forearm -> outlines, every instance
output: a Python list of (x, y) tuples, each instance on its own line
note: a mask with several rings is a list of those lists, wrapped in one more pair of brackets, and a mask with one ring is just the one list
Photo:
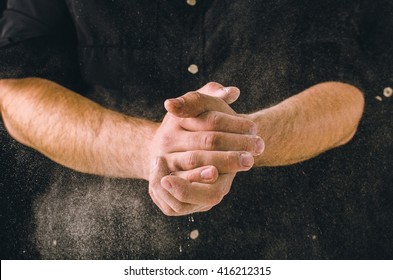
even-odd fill
[(37, 150), (53, 160), (67, 167), (83, 172), (116, 177), (141, 178), (148, 178), (149, 168), (149, 143), (153, 137), (158, 125), (152, 122), (127, 116), (104, 108), (93, 102), (73, 92), (46, 80), (32, 78), (16, 80), (0, 80), (0, 108), (4, 123), (11, 136), (20, 142)]
[(327, 150), (338, 146), (344, 144), (350, 140), (355, 133), (363, 111), (364, 101), (362, 93), (354, 87), (347, 84), (332, 82), (316, 85), (274, 106), (249, 115), (251, 119), (258, 125), (258, 134), (265, 140), (265, 150), (263, 154), (255, 158), (255, 166), (275, 166), (291, 164), (305, 160), (315, 156)]

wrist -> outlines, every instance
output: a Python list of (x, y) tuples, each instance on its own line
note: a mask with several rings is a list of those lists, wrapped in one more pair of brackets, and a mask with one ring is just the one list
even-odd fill
[(254, 122), (257, 128), (257, 131), (256, 135), (262, 138), (264, 142), (265, 146), (263, 153), (259, 155), (254, 157), (254, 166), (264, 166), (268, 165), (269, 159), (271, 156), (271, 137), (274, 132), (273, 130), (276, 124), (274, 124), (271, 116), (272, 112), (271, 113), (271, 108), (267, 108), (251, 114), (247, 114), (247, 118), (253, 122)]
[(153, 155), (154, 147), (154, 138), (160, 125), (160, 123), (153, 122), (149, 122), (149, 123), (146, 128), (146, 134), (145, 143), (142, 144), (145, 148), (145, 153), (143, 153), (142, 164), (142, 178), (146, 180), (149, 180), (150, 172), (150, 163), (154, 154)]

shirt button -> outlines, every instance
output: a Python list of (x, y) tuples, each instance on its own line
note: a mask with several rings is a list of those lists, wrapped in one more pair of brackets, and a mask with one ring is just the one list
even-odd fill
[(391, 97), (393, 94), (393, 89), (390, 87), (386, 87), (388, 88), (385, 88), (383, 93), (385, 97)]
[(194, 64), (190, 64), (192, 65), (189, 65), (188, 70), (191, 74), (197, 74), (199, 71), (198, 66)]
[(196, 229), (190, 232), (190, 238), (193, 240), (197, 239), (199, 236), (199, 231)]
[(188, 5), (193, 6), (195, 6), (197, 1), (195, 0), (188, 0), (186, 1)]

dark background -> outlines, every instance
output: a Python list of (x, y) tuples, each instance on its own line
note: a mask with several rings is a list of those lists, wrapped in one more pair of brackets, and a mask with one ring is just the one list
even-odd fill
[[(392, 147), (393, 137), (392, 98), (383, 97), (383, 88), (393, 87), (393, 66), (391, 39), (393, 32), (393, 15), (390, 1), (377, 0), (369, 12), (363, 27), (363, 34), (359, 39), (370, 62), (364, 69), (363, 76), (366, 94), (366, 103), (365, 112), (357, 134), (350, 144), (322, 155), (306, 163), (312, 167), (308, 176), (316, 189), (306, 191), (314, 192), (310, 199), (310, 215), (316, 217), (319, 228), (310, 232), (320, 232), (315, 248), (324, 254), (312, 257), (326, 259), (393, 259), (393, 178)], [(2, 259), (38, 258), (39, 256), (31, 241), (31, 215), (32, 199), (40, 195), (48, 179), (37, 174), (46, 174), (51, 167), (50, 162), (39, 154), (17, 143), (5, 135), (4, 128), (0, 124), (1, 143), (0, 152), (1, 158), (0, 162), (1, 230), (0, 240), (2, 247), (0, 254)], [(2, 54), (0, 64), (9, 59), (19, 59)], [(39, 57), (29, 65), (39, 68)], [(329, 171), (322, 173), (316, 171), (319, 164), (322, 171), (329, 165)], [(288, 198), (288, 205), (297, 203), (296, 198)], [(27, 162), (30, 167), (23, 172), (15, 173), (15, 170), (23, 170)], [(4, 9), (6, 1), (0, 0), (0, 10)], [(20, 63), (28, 68), (29, 63), (25, 61)], [(63, 59), (67, 60), (67, 54), (63, 54)], [(375, 96), (380, 96), (382, 101), (377, 100)], [(60, 79), (53, 73), (53, 79)], [(292, 246), (298, 246), (295, 239)], [(58, 59), (50, 63), (59, 63)], [(10, 192), (18, 196), (9, 196)], [(272, 203), (272, 209), (277, 209)], [(66, 80), (66, 76), (60, 78)]]
[(0, 12), (1, 14), (4, 9), (5, 9), (6, 5), (6, 0), (1, 0), (0, 3)]

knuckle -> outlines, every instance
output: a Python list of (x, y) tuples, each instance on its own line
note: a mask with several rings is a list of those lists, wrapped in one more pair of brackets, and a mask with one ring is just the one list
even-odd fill
[(172, 139), (172, 135), (168, 134), (163, 134), (160, 139), (160, 143), (161, 147), (165, 149), (166, 148), (167, 148), (171, 146), (173, 141)]
[(192, 91), (194, 92), (190, 92), (186, 94), (186, 97), (191, 99), (192, 101), (197, 103), (200, 102), (201, 98), (202, 100), (202, 94), (196, 91)]
[(209, 88), (214, 87), (217, 85), (218, 85), (218, 83), (211, 81), (207, 83), (206, 86), (207, 87)]
[(248, 132), (252, 131), (254, 126), (255, 126), (253, 122), (248, 120), (242, 120), (241, 127), (242, 131), (244, 132)]
[(185, 178), (186, 180), (191, 182), (195, 180), (196, 178), (195, 173), (190, 171), (191, 172), (187, 172), (185, 176)]
[(246, 141), (242, 141), (243, 145), (242, 144), (242, 149), (245, 151), (254, 152), (255, 148), (256, 138), (252, 137), (253, 138), (246, 136), (248, 138), (244, 140)]
[(220, 116), (218, 114), (214, 113), (209, 113), (207, 117), (207, 124), (210, 129), (214, 129), (213, 130), (218, 128), (220, 121)]
[(203, 136), (204, 148), (206, 150), (214, 150), (218, 145), (218, 137), (217, 133), (207, 133)]
[(188, 170), (196, 168), (198, 164), (198, 153), (195, 151), (191, 151), (187, 153), (187, 155), (184, 166), (185, 169)]
[(206, 85), (206, 89), (209, 90), (216, 90), (222, 87), (223, 86), (216, 82), (208, 82)]

